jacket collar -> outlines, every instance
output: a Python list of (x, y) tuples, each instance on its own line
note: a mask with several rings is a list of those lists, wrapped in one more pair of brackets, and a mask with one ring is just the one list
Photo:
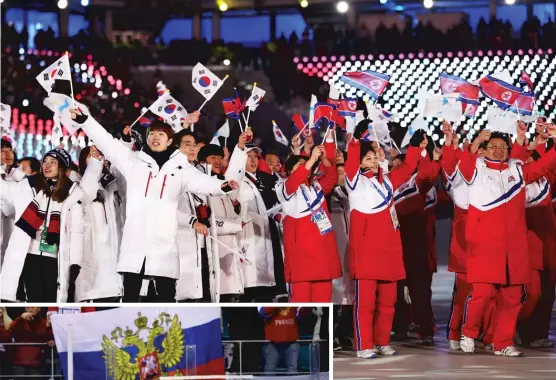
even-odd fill
[(484, 160), (486, 166), (490, 169), (496, 170), (500, 170), (501, 171), (506, 169), (509, 167), (508, 162), (507, 160), (503, 162), (501, 161), (491, 160), (485, 157)]
[(381, 168), (379, 166), (378, 171), (378, 173), (373, 173), (372, 170), (368, 169), (366, 170), (360, 169), (361, 171), (361, 175), (362, 175), (370, 179), (375, 178), (376, 178), (378, 182), (382, 184), (383, 180), (383, 172)]

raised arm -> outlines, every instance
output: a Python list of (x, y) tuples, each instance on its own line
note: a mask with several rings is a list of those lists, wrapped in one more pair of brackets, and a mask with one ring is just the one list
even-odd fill
[(93, 201), (97, 196), (97, 192), (100, 188), (100, 184), (99, 182), (102, 176), (103, 162), (93, 157), (90, 157), (84, 174), (78, 186), (82, 189), (86, 196), (86, 201), (89, 203)]
[(325, 195), (329, 194), (333, 189), (337, 182), (337, 171), (335, 163), (335, 146), (332, 136), (330, 142), (327, 138), (327, 141), (324, 145), (326, 156), (322, 158), (322, 164), (324, 171), (323, 177), (319, 179), (319, 184), (320, 184)]
[(352, 190), (354, 189), (360, 174), (360, 156), (361, 146), (360, 141), (356, 139), (352, 139), (348, 145), (348, 152), (347, 159), (344, 165), (347, 184)]
[[(217, 196), (226, 194), (235, 188), (237, 188), (237, 184), (234, 180), (226, 181), (222, 181), (216, 178), (203, 173), (187, 163), (182, 174), (182, 191), (189, 192), (201, 195), (213, 196)], [(232, 185), (233, 188), (227, 188), (228, 185)]]
[(488, 130), (484, 130), (480, 132), (480, 133), (471, 145), (469, 149), (465, 149), (462, 154), (459, 163), (458, 168), (461, 173), (463, 178), (468, 184), (472, 184), (474, 180), (476, 173), (476, 161), (478, 157), (478, 152), (480, 145), (484, 142), (489, 141), (492, 132)]
[(121, 141), (114, 138), (90, 115), (79, 115), (76, 111), (72, 111), (72, 118), (76, 121), (98, 148), (112, 164), (118, 168), (124, 177), (129, 176), (135, 162), (136, 158), (132, 151), (130, 149), (123, 145)]
[(538, 160), (527, 164), (523, 165), (522, 170), (523, 168), (524, 179), (527, 184), (531, 183), (544, 176), (550, 175), (556, 166), (556, 147), (553, 148)]
[(307, 181), (311, 171), (312, 167), (317, 161), (319, 157), (323, 154), (324, 147), (318, 145), (313, 151), (310, 158), (306, 161), (304, 165), (300, 165), (285, 181), (284, 186), (284, 190), (285, 194), (283, 194), (285, 199), (289, 199), (298, 189), (301, 185)]
[(245, 175), (245, 167), (247, 159), (247, 155), (245, 149), (241, 149), (238, 144), (236, 145), (229, 161), (229, 164), (225, 174), (225, 178), (229, 180), (234, 180), (238, 182), (242, 181)]
[(395, 190), (401, 186), (410, 179), (416, 168), (420, 157), (420, 153), (422, 149), (414, 147), (409, 147), (404, 161), (401, 166), (397, 170), (393, 170), (389, 173), (389, 177)]

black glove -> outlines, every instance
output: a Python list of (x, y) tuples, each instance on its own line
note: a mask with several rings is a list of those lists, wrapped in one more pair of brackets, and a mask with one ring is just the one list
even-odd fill
[(74, 264), (70, 266), (70, 268), (69, 281), (67, 303), (75, 302), (75, 282), (77, 278), (79, 275), (81, 267), (76, 264)]
[(75, 122), (79, 124), (83, 124), (87, 121), (88, 117), (89, 116), (82, 112), (82, 115), (76, 114)]
[(425, 131), (421, 130), (417, 130), (413, 135), (410, 140), (410, 146), (417, 147), (419, 147), (425, 136)]
[(122, 133), (121, 135), (122, 141), (126, 142), (127, 143), (131, 143), (132, 141), (131, 131), (130, 130), (130, 134), (126, 134)]
[(366, 119), (365, 119), (361, 121), (360, 121), (355, 128), (353, 135), (354, 138), (358, 140), (365, 131), (366, 130), (367, 130), (370, 123), (371, 123), (370, 120)]

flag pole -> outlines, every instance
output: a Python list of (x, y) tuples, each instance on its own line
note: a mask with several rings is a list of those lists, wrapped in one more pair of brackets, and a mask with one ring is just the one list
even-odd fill
[(149, 108), (147, 108), (147, 110), (142, 113), (131, 125), (130, 128), (132, 128), (135, 123), (149, 111)]
[(68, 61), (68, 65), (70, 70), (69, 74), (70, 80), (70, 87), (71, 95), (73, 103), (73, 108), (76, 108), (75, 100), (74, 95), (73, 83), (72, 83), (71, 66), (69, 63), (69, 53), (67, 50), (66, 53)]
[[(248, 122), (250, 117), (251, 107), (248, 108), (248, 113), (246, 123), (246, 127), (248, 126)], [(253, 95), (253, 92), (256, 86), (257, 86), (257, 82), (254, 82), (252, 93)]]
[(335, 147), (337, 151), (338, 148), (338, 144), (337, 140), (336, 129), (334, 129), (334, 133)]
[(302, 129), (297, 135), (299, 137), (306, 128), (308, 126), (309, 122), (308, 120), (307, 124), (306, 122), (304, 126)]

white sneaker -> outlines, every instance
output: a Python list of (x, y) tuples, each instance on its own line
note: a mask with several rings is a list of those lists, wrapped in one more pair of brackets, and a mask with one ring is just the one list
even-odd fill
[(474, 339), (461, 335), (460, 342), (460, 346), (463, 352), (469, 353), (473, 353), (475, 348), (475, 343)]
[(554, 347), (554, 344), (550, 341), (547, 339), (541, 339), (534, 341), (530, 342), (530, 347), (533, 348), (550, 348)]
[(376, 358), (377, 356), (373, 349), (368, 349), (364, 350), (361, 350), (357, 351), (357, 358), (370, 359)]
[(499, 351), (495, 351), (494, 354), (497, 356), (518, 357), (520, 357), (524, 355), (513, 346), (509, 346)]
[(460, 341), (454, 340), (449, 340), (449, 349), (452, 351), (456, 351), (461, 350)]
[(389, 356), (396, 355), (397, 353), (391, 346), (387, 345), (385, 346), (375, 346), (374, 352), (382, 355)]
[(494, 350), (494, 348), (493, 344), (484, 344), (484, 347), (483, 347), (485, 350), (492, 351)]

